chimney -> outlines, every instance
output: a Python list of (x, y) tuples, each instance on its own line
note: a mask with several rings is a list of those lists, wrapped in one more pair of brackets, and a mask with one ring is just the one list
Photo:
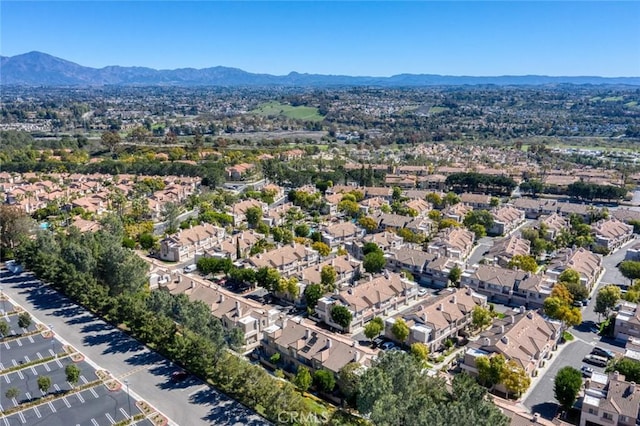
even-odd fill
[(440, 303), (437, 308), (437, 310), (442, 311), (443, 309), (443, 305), (444, 304)]
[(514, 315), (510, 315), (510, 322), (511, 324), (515, 324), (515, 317)]
[(533, 319), (533, 311), (529, 311), (527, 314), (527, 318), (532, 319)]
[(540, 416), (539, 413), (534, 413), (532, 418), (532, 422), (535, 423), (539, 422), (538, 421)]
[(504, 334), (505, 332), (505, 328), (503, 324), (502, 326), (501, 324), (500, 329), (501, 334)]
[(354, 360), (355, 362), (359, 362), (359, 361), (361, 357), (361, 353), (358, 351), (355, 352)]
[(501, 340), (504, 344), (508, 344), (509, 343), (509, 339), (508, 336), (503, 336), (501, 339)]
[(613, 376), (614, 379), (617, 380), (619, 379), (619, 373), (618, 371), (614, 371)]
[(326, 346), (326, 347), (324, 348), (329, 349), (332, 347), (332, 343), (331, 339), (327, 339)]
[(196, 286), (193, 280), (191, 280), (190, 283), (190, 289), (194, 289)]
[(491, 342), (489, 338), (487, 337), (486, 336), (483, 340), (483, 345), (486, 346), (490, 346)]
[(457, 302), (456, 295), (453, 295), (450, 301), (451, 303), (456, 304)]
[(241, 305), (239, 301), (236, 301), (235, 304), (235, 308), (238, 314), (238, 316), (241, 316)]
[(305, 339), (310, 339), (311, 335), (311, 330), (307, 328), (305, 331)]

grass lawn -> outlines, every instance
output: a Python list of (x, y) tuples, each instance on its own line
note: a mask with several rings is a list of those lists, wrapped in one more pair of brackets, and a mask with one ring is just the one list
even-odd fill
[(624, 104), (624, 106), (629, 107), (634, 107), (638, 105), (638, 102), (636, 101), (630, 101), (632, 102), (628, 102)]
[(432, 107), (430, 107), (429, 112), (431, 114), (436, 114), (444, 112), (449, 110), (450, 109), (446, 107), (434, 106)]
[(622, 96), (618, 96), (616, 97), (611, 97), (603, 98), (602, 101), (605, 102), (618, 102), (623, 100), (623, 98)]
[(322, 121), (325, 116), (320, 115), (317, 108), (314, 107), (300, 106), (295, 107), (277, 102), (269, 102), (261, 105), (257, 108), (251, 111), (252, 113), (265, 116), (280, 116), (307, 121)]

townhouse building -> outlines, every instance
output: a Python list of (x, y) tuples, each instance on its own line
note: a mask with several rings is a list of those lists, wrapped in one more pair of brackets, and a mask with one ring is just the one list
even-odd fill
[(295, 243), (284, 245), (268, 252), (255, 255), (246, 260), (247, 265), (257, 269), (264, 267), (276, 269), (282, 275), (286, 277), (290, 276), (296, 272), (299, 268), (306, 268), (315, 265), (319, 262), (319, 256), (316, 251), (301, 244)]
[(614, 336), (618, 339), (624, 341), (629, 341), (633, 339), (640, 339), (640, 309), (638, 309), (638, 304), (624, 301), (618, 305), (615, 317), (614, 330)]
[(326, 266), (332, 267), (336, 272), (335, 287), (340, 288), (351, 284), (361, 275), (361, 263), (347, 255), (342, 256), (337, 256), (312, 266), (305, 268), (301, 268), (292, 275), (297, 277), (300, 283), (304, 286), (311, 284), (317, 284), (321, 283), (321, 271)]
[[(391, 312), (406, 306), (417, 298), (417, 285), (396, 273), (386, 271), (376, 277), (370, 275), (353, 286), (340, 291), (336, 294), (328, 294), (321, 298), (316, 305), (315, 314), (318, 320), (332, 327), (348, 332), (363, 326), (376, 316), (386, 317)], [(352, 314), (352, 323), (345, 329), (333, 321), (331, 313), (334, 306), (345, 306)]]
[(428, 244), (428, 253), (437, 253), (444, 256), (463, 261), (468, 257), (473, 247), (475, 239), (474, 233), (463, 228), (448, 228), (439, 232), (435, 238)]
[(459, 335), (466, 330), (471, 323), (473, 309), (478, 306), (485, 307), (487, 303), (486, 297), (474, 292), (468, 288), (449, 288), (443, 290), (437, 295), (413, 307), (401, 316), (388, 318), (385, 322), (384, 336), (392, 340), (397, 341), (392, 331), (393, 326), (398, 318), (402, 318), (409, 327), (410, 333), (405, 343), (409, 345), (417, 342), (427, 345), (431, 353), (443, 350), (445, 341), (449, 339), (456, 341)]
[(552, 280), (557, 280), (558, 276), (566, 269), (572, 269), (579, 273), (580, 277), (580, 281), (587, 289), (590, 292), (602, 273), (603, 267), (603, 260), (601, 255), (595, 254), (584, 248), (572, 249), (569, 248), (559, 251), (554, 259), (550, 263), (547, 268), (546, 273)]
[(439, 255), (408, 247), (403, 247), (392, 250), (387, 257), (387, 268), (399, 273), (403, 271), (407, 271), (410, 272), (415, 280), (420, 283), (427, 283), (429, 280), (426, 271), (427, 265), (438, 257)]
[(225, 236), (224, 228), (216, 227), (210, 224), (203, 224), (187, 229), (181, 230), (174, 234), (166, 237), (160, 241), (160, 258), (167, 261), (182, 262), (194, 258), (198, 252), (203, 252), (217, 245)]
[(346, 245), (364, 236), (366, 232), (364, 229), (351, 222), (343, 222), (328, 226), (322, 229), (321, 232), (323, 242), (333, 249)]
[(580, 421), (580, 426), (594, 425), (607, 426), (634, 426), (640, 423), (640, 388), (636, 383), (625, 380), (625, 376), (616, 371), (608, 374), (594, 372), (590, 379), (586, 381), (582, 403)]
[(594, 245), (605, 248), (610, 251), (614, 251), (633, 238), (634, 238), (633, 230), (634, 230), (633, 226), (625, 223), (617, 219), (614, 218), (610, 219), (603, 219), (591, 225), (595, 238)]
[(499, 266), (487, 265), (474, 265), (462, 273), (461, 284), (470, 288), (479, 293), (487, 296), (490, 301), (513, 306), (523, 306), (531, 308), (537, 308), (542, 307), (544, 300), (550, 295), (553, 283), (550, 279), (542, 275), (533, 274), (529, 272), (503, 268)]
[(488, 233), (494, 235), (504, 235), (509, 233), (520, 225), (526, 220), (524, 211), (507, 204), (495, 209), (491, 210), (491, 214), (493, 218), (493, 224), (491, 228), (487, 230)]
[(549, 215), (557, 212), (557, 201), (552, 199), (542, 199), (540, 198), (536, 199), (523, 197), (515, 199), (510, 202), (514, 207), (524, 211), (525, 213), (525, 217), (531, 219), (536, 219), (543, 215)]
[(491, 209), (491, 196), (482, 194), (466, 193), (461, 193), (460, 196), (460, 201), (471, 206), (475, 209)]
[(237, 226), (242, 223), (246, 221), (246, 212), (249, 208), (256, 207), (262, 209), (263, 214), (268, 211), (268, 206), (263, 202), (253, 199), (246, 199), (236, 203), (231, 207), (229, 212), (233, 218), (234, 224)]
[(561, 324), (545, 320), (541, 315), (534, 311), (521, 308), (519, 312), (507, 316), (503, 319), (495, 321), (493, 325), (489, 330), (482, 332), (477, 340), (468, 344), (461, 366), (463, 370), (474, 376), (478, 374), (476, 359), (480, 356), (491, 357), (500, 353), (507, 360), (513, 360), (524, 369), (529, 376), (534, 376), (539, 368), (543, 366), (551, 356), (551, 352), (557, 348), (557, 344), (561, 336)]
[(544, 230), (544, 238), (548, 240), (555, 240), (559, 235), (565, 231), (569, 231), (570, 225), (568, 218), (564, 217), (557, 213), (552, 213), (551, 215), (545, 216), (540, 219), (539, 223), (538, 228)]
[(366, 243), (375, 243), (385, 254), (389, 254), (393, 250), (405, 245), (404, 240), (396, 234), (392, 232), (382, 232), (380, 233), (366, 235), (360, 239), (354, 240), (346, 244), (345, 246), (349, 253), (357, 259), (363, 259), (364, 257), (363, 248)]
[(490, 263), (499, 265), (504, 268), (506, 268), (510, 261), (515, 256), (525, 256), (530, 254), (530, 241), (515, 235), (510, 236), (499, 240), (488, 251), (485, 257)]
[(446, 218), (455, 220), (459, 223), (463, 222), (465, 217), (469, 212), (473, 211), (473, 207), (469, 205), (461, 203), (459, 203), (448, 207), (442, 211), (442, 218)]

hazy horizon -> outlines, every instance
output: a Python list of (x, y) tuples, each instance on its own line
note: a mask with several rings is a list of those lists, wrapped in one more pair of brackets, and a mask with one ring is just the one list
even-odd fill
[(209, 2), (205, 1), (183, 2), (100, 2), (2, 2), (1, 18), (2, 56), (13, 56), (33, 51), (43, 52), (87, 67), (135, 66), (159, 69), (229, 67), (255, 73), (286, 75), (291, 72), (335, 75), (385, 77), (401, 74), (433, 74), (455, 76), (559, 76), (640, 77), (640, 2), (477, 2), (473, 1), (429, 2)]

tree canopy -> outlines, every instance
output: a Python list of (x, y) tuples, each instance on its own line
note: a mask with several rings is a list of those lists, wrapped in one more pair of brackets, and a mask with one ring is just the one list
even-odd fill
[(580, 371), (570, 366), (566, 366), (559, 370), (554, 380), (554, 391), (555, 397), (564, 409), (568, 410), (572, 407), (583, 384), (582, 375)]

